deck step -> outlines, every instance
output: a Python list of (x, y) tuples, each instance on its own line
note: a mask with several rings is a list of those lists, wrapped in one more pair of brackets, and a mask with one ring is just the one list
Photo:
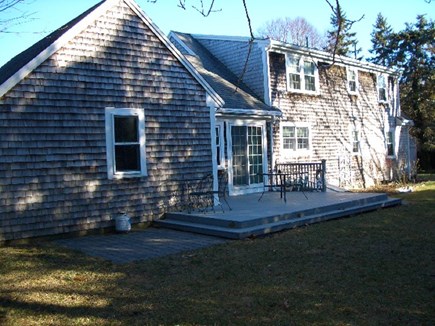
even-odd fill
[(230, 221), (213, 217), (175, 213), (167, 214), (165, 219), (158, 220), (154, 222), (156, 226), (164, 227), (178, 230), (215, 236), (232, 239), (239, 239), (271, 233), (306, 225), (362, 213), (393, 206), (400, 205), (401, 199), (392, 199), (381, 195), (365, 200), (350, 201), (342, 204), (336, 204), (314, 209), (310, 209), (273, 216), (264, 217), (242, 222), (235, 220)]
[(280, 214), (275, 213), (268, 216), (267, 215), (260, 217), (240, 221), (236, 219), (232, 220), (218, 218), (218, 216), (208, 215), (199, 215), (184, 213), (168, 213), (165, 215), (165, 219), (170, 220), (174, 220), (193, 223), (196, 224), (205, 224), (219, 227), (238, 228), (243, 228), (266, 224), (279, 221), (292, 219), (319, 214), (324, 214), (332, 211), (343, 210), (349, 208), (367, 205), (371, 203), (384, 202), (388, 200), (388, 197), (384, 194), (377, 194), (373, 196), (363, 198), (359, 198), (342, 202), (334, 203), (317, 207), (305, 209), (300, 209), (296, 211), (287, 212)]

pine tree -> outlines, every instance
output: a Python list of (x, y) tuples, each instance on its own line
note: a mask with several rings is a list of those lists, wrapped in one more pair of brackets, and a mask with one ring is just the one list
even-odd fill
[(325, 50), (336, 55), (341, 55), (345, 56), (354, 57), (360, 60), (363, 58), (361, 57), (357, 57), (362, 50), (361, 48), (358, 48), (358, 42), (356, 38), (356, 33), (350, 31), (353, 24), (353, 22), (347, 19), (346, 14), (342, 9), (339, 5), (334, 9), (334, 13), (331, 16), (331, 20), (332, 30), (327, 32), (327, 45)]
[(391, 27), (387, 22), (386, 18), (379, 12), (375, 24), (373, 25), (374, 29), (371, 35), (372, 49), (368, 50), (374, 56), (367, 60), (373, 63), (389, 67), (393, 66), (392, 53), (394, 49), (392, 45), (394, 41), (393, 36), (393, 31)]
[(401, 105), (403, 113), (414, 121), (415, 126), (414, 130), (414, 134), (419, 142), (419, 149), (418, 154), (422, 167), (428, 169), (435, 169), (435, 22), (431, 20), (429, 21), (422, 15), (418, 15), (416, 24), (407, 24), (405, 30), (400, 32), (395, 35), (397, 42), (394, 46), (394, 56), (395, 63), (402, 71), (402, 76), (400, 81), (401, 101)]

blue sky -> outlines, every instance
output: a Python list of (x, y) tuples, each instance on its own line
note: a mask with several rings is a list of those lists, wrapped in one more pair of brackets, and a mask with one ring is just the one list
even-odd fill
[[(215, 0), (215, 9), (221, 9), (221, 11), (213, 13), (207, 18), (203, 17), (193, 9), (191, 5), (199, 5), (201, 0), (186, 0), (188, 10), (182, 10), (177, 5), (179, 0), (159, 0), (155, 3), (145, 0), (135, 0), (139, 5), (166, 35), (171, 30), (200, 34), (248, 36), (249, 31), (242, 0)], [(26, 0), (25, 4), (8, 11), (0, 13), (0, 21), (13, 17), (21, 13), (31, 13), (32, 20), (10, 27), (9, 33), (0, 33), (0, 67), (14, 56), (27, 48), (49, 33), (75, 17), (95, 4), (100, 0)], [(435, 19), (435, 0), (429, 4), (424, 0), (339, 0), (349, 19), (355, 20), (365, 15), (363, 20), (355, 24), (352, 30), (357, 33), (359, 44), (363, 49), (365, 57), (369, 55), (367, 51), (371, 46), (370, 37), (377, 14), (381, 12), (396, 32), (405, 28), (405, 23), (415, 23), (417, 14), (426, 14), (428, 18)], [(254, 32), (267, 21), (280, 17), (304, 17), (321, 32), (326, 31), (330, 26), (330, 19), (331, 11), (326, 0), (246, 0)], [(203, 0), (204, 4), (208, 4), (211, 0)]]

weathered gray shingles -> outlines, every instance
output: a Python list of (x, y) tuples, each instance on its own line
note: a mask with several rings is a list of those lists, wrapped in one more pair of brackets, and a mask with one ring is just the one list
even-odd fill
[[(2, 98), (0, 105), (0, 148), (2, 155), (0, 162), (1, 185), (0, 204), (0, 239), (6, 239), (72, 231), (112, 225), (111, 218), (120, 210), (126, 210), (134, 217), (134, 221), (146, 220), (161, 212), (161, 203), (166, 201), (172, 191), (179, 188), (184, 175), (192, 176), (201, 171), (207, 172), (211, 170), (209, 112), (205, 105), (205, 92), (199, 85), (151, 32), (142, 33), (145, 27), (134, 15), (124, 8), (117, 8), (99, 21), (111, 20), (115, 25), (105, 31), (105, 37), (114, 41), (105, 41), (98, 32), (98, 28), (90, 28), (40, 66), (22, 82)], [(146, 124), (148, 178), (108, 181), (106, 172), (104, 108), (109, 106), (144, 108)], [(90, 48), (96, 50), (91, 56), (82, 56), (75, 48)], [(130, 22), (111, 18), (124, 11)], [(64, 67), (57, 67), (58, 60), (66, 62)]]
[[(256, 95), (259, 99), (264, 100), (264, 76), (262, 55), (260, 47), (254, 44), (250, 52), (249, 49), (249, 38), (229, 42), (223, 39), (201, 37), (197, 40), (204, 46), (237, 76), (243, 76), (243, 81)], [(246, 59), (249, 53), (248, 68), (243, 74)]]
[[(263, 103), (256, 95), (240, 78), (242, 74), (236, 75), (223, 64), (213, 55), (193, 36), (189, 34), (174, 32), (181, 41), (193, 51), (196, 55), (185, 54), (189, 61), (194, 65), (197, 70), (204, 78), (223, 99), (225, 102), (225, 108), (232, 108), (262, 111), (266, 113), (277, 112), (277, 110)], [(256, 77), (261, 79), (261, 74)], [(175, 39), (173, 43), (178, 43)]]
[[(340, 176), (338, 169), (338, 157), (343, 154), (343, 147), (350, 142), (350, 133), (354, 124), (351, 117), (356, 117), (363, 120), (365, 127), (362, 141), (378, 138), (382, 148), (383, 138), (382, 132), (384, 121), (377, 98), (376, 86), (373, 82), (373, 74), (359, 70), (358, 75), (360, 86), (358, 97), (349, 95), (346, 86), (346, 68), (337, 66), (330, 69), (319, 68), (320, 94), (316, 96), (288, 93), (278, 99), (277, 90), (286, 90), (285, 61), (284, 54), (271, 52), (269, 56), (271, 69), (270, 74), (272, 93), (272, 100), (280, 103), (283, 111), (283, 118), (288, 121), (295, 122), (302, 122), (310, 125), (310, 131), (312, 138), (312, 152), (305, 156), (301, 155), (298, 159), (315, 160), (327, 159), (328, 178), (339, 180)], [(280, 126), (275, 124), (274, 142), (276, 157), (281, 160), (287, 160), (281, 152)], [(386, 152), (373, 153), (369, 161), (374, 161), (379, 156), (382, 160)], [(367, 169), (371, 174), (380, 173), (374, 169)], [(354, 172), (359, 168), (355, 163)]]

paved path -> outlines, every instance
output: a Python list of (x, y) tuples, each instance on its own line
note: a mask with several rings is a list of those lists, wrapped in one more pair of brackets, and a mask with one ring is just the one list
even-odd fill
[(144, 230), (134, 231), (124, 234), (99, 235), (57, 240), (54, 242), (60, 245), (72, 249), (81, 251), (88, 255), (105, 259), (120, 264), (127, 263), (138, 260), (145, 260), (197, 249), (227, 242), (228, 240), (220, 238), (166, 229), (160, 229), (151, 227)]

